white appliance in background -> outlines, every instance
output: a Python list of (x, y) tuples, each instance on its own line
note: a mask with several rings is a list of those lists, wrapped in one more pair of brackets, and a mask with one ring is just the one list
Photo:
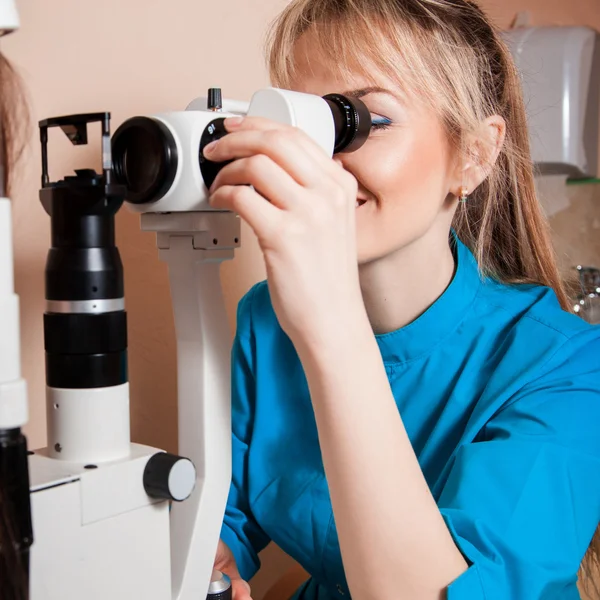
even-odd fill
[(532, 154), (536, 167), (541, 174), (563, 175), (574, 178), (598, 177), (600, 92), (600, 33), (588, 27), (554, 27), (520, 27), (504, 32), (503, 36), (509, 47), (521, 74), (529, 128)]

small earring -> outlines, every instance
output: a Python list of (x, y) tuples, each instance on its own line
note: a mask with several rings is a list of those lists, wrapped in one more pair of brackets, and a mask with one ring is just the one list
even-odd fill
[(468, 191), (466, 187), (462, 187), (460, 191), (459, 203), (460, 202), (466, 202), (468, 199)]

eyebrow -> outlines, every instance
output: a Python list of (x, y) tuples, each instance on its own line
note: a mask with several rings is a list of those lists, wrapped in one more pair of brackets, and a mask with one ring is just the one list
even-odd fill
[(349, 90), (341, 93), (343, 95), (348, 96), (356, 98), (361, 98), (367, 95), (375, 93), (385, 94), (390, 96), (396, 98), (395, 94), (389, 90), (381, 87), (375, 86), (371, 86), (353, 90)]

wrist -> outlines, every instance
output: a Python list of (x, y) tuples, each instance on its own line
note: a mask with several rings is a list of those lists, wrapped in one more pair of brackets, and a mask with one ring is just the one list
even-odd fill
[(334, 311), (320, 323), (315, 323), (316, 327), (306, 328), (299, 332), (292, 341), (301, 360), (306, 370), (307, 366), (317, 366), (330, 363), (334, 359), (343, 361), (343, 357), (348, 354), (354, 355), (358, 349), (365, 350), (372, 343), (376, 344), (374, 334), (362, 301), (358, 305)]

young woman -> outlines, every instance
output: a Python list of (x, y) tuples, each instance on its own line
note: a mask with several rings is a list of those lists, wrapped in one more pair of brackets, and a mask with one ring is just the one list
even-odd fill
[(310, 600), (391, 598), (417, 600), (570, 600), (578, 598), (577, 573), (600, 519), (600, 331), (567, 312), (568, 303), (555, 264), (545, 222), (536, 199), (519, 78), (506, 46), (481, 10), (469, 0), (292, 0), (273, 27), (268, 57), (274, 86), (321, 95), (335, 91), (361, 98), (371, 111), (374, 130), (360, 150), (330, 159), (300, 130), (253, 118), (227, 120), (229, 134), (205, 150), (210, 160), (233, 160), (218, 176), (210, 192), (213, 206), (237, 211), (258, 236), (266, 263), (267, 281), (257, 285), (240, 301), (233, 355), (233, 480), (215, 566), (233, 576), (236, 600), (250, 598), (247, 582), (259, 568), (257, 553), (272, 539), (313, 576), (294, 597)]

